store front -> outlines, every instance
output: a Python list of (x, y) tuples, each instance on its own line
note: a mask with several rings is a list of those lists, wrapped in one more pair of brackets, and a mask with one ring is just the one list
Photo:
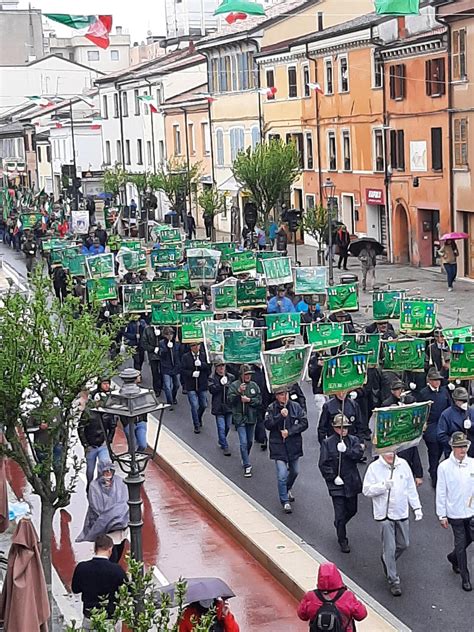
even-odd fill
[(385, 202), (385, 193), (383, 189), (365, 188), (366, 208), (367, 235), (376, 239), (387, 249), (387, 228)]

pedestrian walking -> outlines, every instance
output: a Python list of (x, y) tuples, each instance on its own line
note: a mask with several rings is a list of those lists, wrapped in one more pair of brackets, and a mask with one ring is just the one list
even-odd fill
[(423, 438), (427, 447), (429, 467), (429, 471), (432, 487), (436, 488), (438, 466), (443, 452), (443, 445), (438, 438), (438, 427), (441, 414), (451, 406), (451, 398), (448, 390), (445, 386), (441, 386), (442, 376), (439, 372), (436, 367), (432, 367), (428, 370), (427, 379), (427, 386), (422, 389), (419, 394), (419, 402), (432, 401), (426, 426), (423, 433)]
[(277, 251), (282, 253), (284, 257), (287, 256), (288, 238), (284, 225), (280, 225), (275, 237), (276, 249)]
[(374, 289), (375, 283), (376, 252), (373, 246), (368, 241), (363, 249), (362, 248), (358, 256), (358, 258), (361, 264), (362, 278), (362, 289), (366, 291), (368, 285), (370, 289)]
[(163, 380), (161, 370), (161, 366), (159, 348), (161, 330), (156, 326), (152, 325), (148, 325), (143, 332), (141, 339), (141, 343), (143, 350), (147, 352), (149, 362), (152, 375), (153, 389), (158, 398), (160, 396), (163, 385)]
[(145, 352), (141, 344), (141, 340), (147, 325), (147, 324), (143, 317), (139, 314), (133, 314), (125, 328), (123, 335), (126, 345), (133, 350), (133, 366), (136, 370), (141, 371), (144, 360)]
[(165, 327), (163, 330), (163, 338), (159, 344), (159, 352), (161, 364), (161, 370), (163, 382), (163, 388), (167, 403), (171, 406), (170, 411), (174, 409), (171, 407), (177, 404), (177, 395), (180, 385), (179, 380), (179, 376), (181, 364), (181, 356), (183, 352), (183, 345), (175, 339), (173, 327)]
[[(126, 583), (127, 577), (125, 572), (118, 563), (110, 561), (114, 545), (112, 540), (108, 535), (102, 534), (96, 537), (94, 544), (94, 555), (91, 560), (79, 562), (74, 570), (71, 587), (73, 593), (80, 594), (83, 605), (83, 613), (82, 630), (91, 630), (91, 610), (101, 608), (104, 600), (108, 600), (106, 607), (108, 618), (112, 618), (115, 608), (115, 597), (120, 586)], [(120, 632), (122, 626), (119, 622), (114, 628), (116, 632)]]
[(270, 222), (269, 229), (269, 237), (271, 245), (271, 249), (273, 250), (275, 244), (277, 232), (278, 232), (278, 226), (277, 221), (273, 220)]
[(202, 425), (202, 419), (208, 403), (208, 380), (211, 368), (207, 361), (205, 352), (201, 347), (200, 342), (190, 344), (189, 351), (183, 354), (181, 362), (181, 380), (184, 390), (186, 391), (190, 407), (195, 434), (200, 434)]
[[(320, 445), (328, 437), (334, 434), (333, 418), (338, 414), (343, 414), (350, 420), (349, 434), (357, 436), (362, 447), (365, 448), (365, 439), (369, 440), (371, 434), (368, 428), (368, 422), (362, 419), (360, 408), (356, 400), (346, 396), (345, 392), (336, 393), (333, 397), (332, 397), (323, 405), (319, 421), (318, 430), (318, 438)], [(366, 457), (362, 457), (361, 461), (365, 461)]]
[[(442, 386), (448, 386), (448, 381), (451, 357), (451, 352), (441, 329), (437, 329), (433, 332), (434, 342), (428, 345), (425, 360), (425, 372), (428, 372), (431, 367), (436, 368), (442, 376)], [(451, 385), (454, 389), (454, 384)]]
[(343, 224), (338, 227), (335, 236), (335, 244), (339, 252), (338, 269), (341, 269), (342, 264), (343, 270), (347, 271), (348, 251), (350, 243), (350, 235), (348, 231), (346, 226)]
[[(134, 422), (134, 435), (131, 434), (131, 426), (127, 417), (121, 417), (122, 424), (125, 435), (126, 435), (130, 453), (135, 452), (145, 453), (147, 446), (147, 414), (138, 413), (138, 414)], [(140, 371), (135, 370), (137, 374), (134, 382), (138, 385), (142, 382), (142, 377)], [(140, 390), (146, 392), (145, 388)], [(132, 368), (127, 370), (132, 371)]]
[(436, 511), (442, 527), (446, 529), (451, 526), (454, 538), (454, 550), (446, 556), (451, 564), (453, 571), (461, 576), (463, 590), (468, 591), (472, 590), (467, 560), (467, 549), (474, 539), (474, 458), (468, 457), (468, 450), (471, 444), (463, 432), (454, 432), (450, 439), (450, 445), (453, 451), (448, 458), (439, 465), (436, 489)]
[(319, 464), (319, 468), (328, 488), (334, 508), (334, 523), (340, 548), (343, 553), (350, 553), (350, 548), (346, 528), (349, 521), (356, 515), (358, 507), (358, 496), (362, 491), (362, 482), (358, 471), (357, 464), (363, 455), (363, 449), (357, 437), (348, 434), (351, 423), (345, 415), (337, 414), (332, 421), (335, 434), (325, 439), (321, 445)]
[(446, 458), (450, 454), (451, 450), (449, 441), (454, 432), (464, 432), (471, 443), (468, 452), (469, 457), (474, 457), (474, 444), (472, 443), (474, 438), (474, 409), (468, 405), (469, 397), (467, 390), (463, 387), (458, 387), (453, 391), (452, 398), (453, 402), (450, 407), (444, 410), (439, 419), (437, 433), (437, 437), (442, 446)]
[(275, 392), (275, 401), (269, 405), (265, 418), (265, 427), (269, 432), (269, 438), (268, 442), (270, 459), (275, 461), (279, 499), (284, 511), (288, 514), (292, 513), (291, 503), (295, 500), (292, 490), (299, 473), (299, 460), (303, 455), (303, 448), (302, 433), (308, 429), (308, 422), (305, 409), (296, 401), (290, 399), (288, 387), (279, 387)]
[(442, 246), (438, 251), (438, 253), (441, 257), (441, 261), (447, 274), (448, 292), (453, 292), (453, 284), (457, 275), (457, 257), (459, 256), (459, 252), (455, 240), (449, 239), (444, 242)]
[(115, 466), (110, 461), (99, 464), (97, 478), (92, 481), (88, 493), (88, 500), (89, 506), (85, 518), (83, 528), (76, 541), (80, 542), (85, 541), (94, 542), (99, 535), (104, 534), (108, 535), (113, 541), (112, 552), (109, 559), (113, 562), (119, 562), (123, 552), (128, 533), (129, 512), (127, 487), (122, 478), (115, 474)]
[(186, 235), (188, 240), (191, 240), (196, 237), (196, 223), (191, 211), (192, 210), (188, 210), (185, 220), (185, 225)]
[(232, 422), (232, 414), (230, 405), (228, 401), (228, 393), (230, 385), (233, 380), (232, 376), (227, 374), (225, 361), (217, 361), (214, 366), (215, 367), (214, 374), (209, 381), (209, 391), (212, 395), (211, 412), (215, 416), (219, 446), (225, 456), (231, 456), (227, 438)]
[(222, 632), (239, 632), (240, 628), (234, 616), (231, 612), (227, 601), (220, 598), (217, 599), (203, 600), (187, 605), (182, 614), (179, 624), (178, 632), (193, 632), (197, 627), (203, 616), (207, 614), (212, 607), (215, 613), (215, 625), (211, 628)]
[(26, 267), (28, 276), (30, 276), (33, 270), (34, 263), (36, 258), (37, 250), (37, 244), (33, 240), (32, 232), (28, 232), (26, 239), (22, 247), (23, 252), (25, 256), (26, 262)]
[(239, 437), (241, 458), (244, 471), (244, 477), (248, 478), (252, 476), (252, 468), (249, 457), (253, 442), (258, 413), (258, 408), (261, 402), (261, 395), (259, 387), (252, 379), (253, 372), (251, 368), (248, 364), (243, 364), (240, 369), (240, 378), (234, 381), (229, 388), (228, 399), (232, 412), (232, 420)]
[(383, 568), (393, 597), (402, 595), (400, 580), (397, 570), (396, 561), (409, 545), (409, 506), (413, 509), (415, 516), (415, 522), (421, 520), (423, 516), (421, 504), (413, 476), (408, 463), (391, 452), (382, 455), (370, 464), (366, 472), (363, 483), (363, 495), (372, 499), (374, 519), (381, 525), (382, 553), (381, 559)]
[(304, 595), (298, 606), (297, 613), (301, 620), (310, 622), (310, 632), (334, 631), (355, 632), (355, 626), (354, 621), (363, 621), (367, 616), (367, 610), (364, 604), (345, 586), (340, 573), (336, 565), (330, 562), (325, 562), (320, 565), (318, 573), (317, 589), (309, 591)]

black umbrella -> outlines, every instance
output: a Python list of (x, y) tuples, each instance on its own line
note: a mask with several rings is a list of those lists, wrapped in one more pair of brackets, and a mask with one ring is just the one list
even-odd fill
[(375, 251), (377, 256), (383, 254), (384, 250), (383, 245), (374, 238), (368, 237), (362, 237), (353, 241), (352, 241), (349, 247), (349, 252), (353, 255), (357, 257), (363, 249), (370, 245)]
[[(224, 600), (235, 596), (234, 592), (230, 588), (224, 581), (219, 578), (211, 577), (204, 577), (202, 578), (186, 578), (182, 580), (187, 583), (187, 588), (184, 600), (185, 603), (192, 603), (198, 601), (202, 601), (216, 599), (220, 597)], [(177, 582), (159, 588), (157, 592), (157, 601), (161, 603), (161, 594), (168, 594), (171, 598), (174, 605), (177, 605), (175, 601), (175, 592)]]

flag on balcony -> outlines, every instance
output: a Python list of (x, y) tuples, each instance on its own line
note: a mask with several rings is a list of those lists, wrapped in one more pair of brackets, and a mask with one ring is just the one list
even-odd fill
[(141, 95), (137, 98), (141, 101), (142, 101), (148, 105), (152, 113), (158, 113), (159, 109), (158, 103), (156, 101), (153, 96), (149, 95)]
[(91, 124), (91, 129), (94, 130), (100, 130), (102, 126), (102, 119), (99, 117), (94, 117)]
[(419, 0), (375, 0), (375, 5), (376, 13), (380, 15), (419, 15)]
[(233, 16), (230, 21), (226, 18), (227, 22), (231, 24), (237, 20), (244, 19), (249, 15), (265, 15), (265, 11), (263, 5), (249, 0), (223, 0), (222, 4), (215, 10), (214, 15), (229, 14)]
[(44, 16), (52, 20), (81, 32), (77, 34), (82, 35), (99, 47), (105, 49), (110, 45), (109, 36), (112, 26), (112, 15), (76, 15), (48, 13)]
[(320, 84), (318, 83), (309, 82), (307, 85), (312, 90), (314, 90), (319, 93), (323, 93), (323, 91)]
[(41, 107), (48, 107), (54, 105), (54, 102), (47, 98), (48, 97), (38, 96), (28, 96), (27, 98), (31, 101), (35, 103), (37, 105)]

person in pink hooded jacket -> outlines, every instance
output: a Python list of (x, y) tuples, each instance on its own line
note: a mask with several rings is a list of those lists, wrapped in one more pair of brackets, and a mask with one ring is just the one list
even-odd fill
[[(347, 632), (354, 632), (355, 628), (353, 625), (354, 620), (361, 621), (367, 617), (367, 610), (364, 604), (358, 600), (354, 594), (345, 587), (340, 572), (334, 563), (327, 562), (322, 564), (319, 569), (317, 586), (317, 590), (321, 592), (324, 598), (329, 599), (334, 599), (338, 592), (343, 590), (342, 594), (334, 603), (342, 617), (343, 629)], [(298, 607), (297, 612), (299, 618), (304, 621), (312, 621), (316, 616), (323, 602), (314, 590), (306, 593), (302, 599)]]

